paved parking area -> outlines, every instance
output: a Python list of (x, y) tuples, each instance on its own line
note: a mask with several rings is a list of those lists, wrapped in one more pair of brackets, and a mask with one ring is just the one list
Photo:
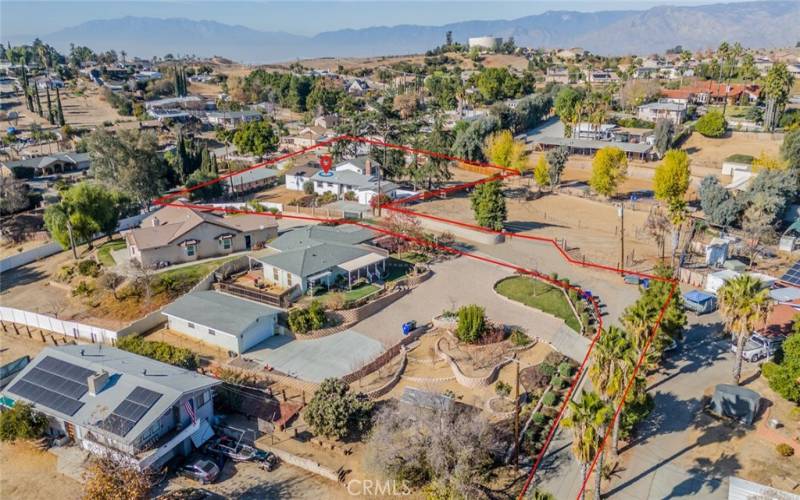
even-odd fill
[(347, 330), (342, 332), (318, 339), (296, 340), (286, 336), (276, 335), (258, 344), (246, 353), (243, 357), (264, 363), (282, 372), (305, 381), (318, 382), (330, 377), (340, 377), (354, 371), (384, 352), (384, 346), (376, 340), (353, 330)]

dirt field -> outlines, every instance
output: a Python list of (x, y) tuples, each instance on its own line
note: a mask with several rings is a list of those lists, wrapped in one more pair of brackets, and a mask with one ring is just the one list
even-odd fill
[(69, 500), (82, 498), (82, 487), (78, 482), (56, 471), (57, 457), (45, 451), (40, 451), (25, 443), (0, 443), (0, 497), (7, 499), (60, 499)]
[(28, 354), (32, 360), (44, 347), (53, 345), (51, 344), (42, 342), (37, 333), (33, 333), (33, 338), (28, 337), (27, 332), (23, 327), (18, 326), (19, 335), (17, 335), (11, 325), (7, 323), (6, 327), (7, 331), (0, 331), (0, 364), (6, 364)]
[[(321, 70), (337, 71), (339, 65), (343, 66), (346, 71), (369, 68), (387, 67), (402, 62), (414, 64), (424, 64), (425, 55), (406, 55), (404, 56), (391, 56), (360, 58), (326, 58), (308, 59), (299, 61), (303, 66)], [(520, 56), (501, 54), (490, 54), (484, 56), (481, 64), (486, 67), (506, 67), (510, 66), (520, 70), (527, 69), (527, 59)], [(471, 69), (475, 66), (472, 61), (454, 53), (447, 53), (448, 57), (456, 59), (463, 69)], [(287, 66), (291, 63), (284, 63), (277, 66)]]
[(689, 139), (683, 144), (682, 149), (688, 152), (693, 166), (720, 169), (725, 158), (734, 154), (744, 154), (756, 157), (765, 152), (770, 155), (778, 155), (780, 146), (783, 139), (782, 134), (774, 134), (771, 138), (770, 134), (760, 134), (740, 132), (731, 132), (728, 136), (717, 139), (705, 137), (698, 133), (693, 133)]
[[(619, 220), (616, 207), (609, 203), (604, 203), (572, 196), (557, 194), (547, 195), (535, 201), (524, 201), (520, 199), (511, 199), (507, 201), (508, 217), (507, 228), (517, 232), (554, 238), (566, 239), (569, 248), (578, 247), (588, 260), (616, 265), (619, 259)], [(651, 259), (658, 256), (656, 247), (651, 238), (642, 230), (648, 213), (647, 208), (639, 204), (637, 210), (632, 210), (628, 204), (625, 212), (626, 256), (638, 264), (644, 259)], [(475, 223), (467, 195), (459, 194), (448, 198), (428, 201), (412, 207), (415, 211), (466, 222)]]

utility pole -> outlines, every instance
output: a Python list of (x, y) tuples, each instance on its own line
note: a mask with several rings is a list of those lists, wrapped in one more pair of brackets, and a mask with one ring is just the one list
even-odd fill
[(621, 202), (618, 208), (618, 214), (620, 218), (620, 273), (624, 275), (625, 260), (624, 239), (624, 202)]
[(519, 469), (520, 428), (520, 420), (519, 389), (520, 367), (520, 363), (518, 360), (515, 362), (516, 368), (515, 393), (515, 434), (514, 461), (515, 469)]

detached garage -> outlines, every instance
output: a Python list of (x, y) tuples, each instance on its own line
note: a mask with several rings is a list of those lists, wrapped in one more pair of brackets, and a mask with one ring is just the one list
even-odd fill
[(167, 318), (170, 329), (235, 353), (241, 354), (260, 342), (275, 334), (275, 327), (280, 310), (253, 301), (214, 291), (201, 291), (185, 295), (166, 307), (162, 312)]

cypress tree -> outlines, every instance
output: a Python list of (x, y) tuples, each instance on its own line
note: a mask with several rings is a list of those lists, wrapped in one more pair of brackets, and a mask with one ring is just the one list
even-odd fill
[(56, 114), (56, 118), (58, 125), (62, 127), (65, 125), (65, 121), (63, 111), (62, 105), (60, 97), (60, 91), (58, 87), (56, 87), (56, 97), (57, 103)]
[(55, 124), (54, 114), (52, 106), (51, 96), (49, 90), (50, 87), (48, 82), (46, 89), (46, 94), (48, 110), (48, 122), (51, 124)]
[(35, 94), (36, 104), (38, 111), (39, 116), (43, 118), (43, 112), (39, 91), (38, 84), (34, 83)]
[(176, 97), (180, 97), (180, 81), (177, 64), (174, 67), (174, 84)]
[(33, 97), (31, 94), (30, 89), (26, 89), (25, 93), (27, 109), (32, 112), (34, 112), (34, 104)]

